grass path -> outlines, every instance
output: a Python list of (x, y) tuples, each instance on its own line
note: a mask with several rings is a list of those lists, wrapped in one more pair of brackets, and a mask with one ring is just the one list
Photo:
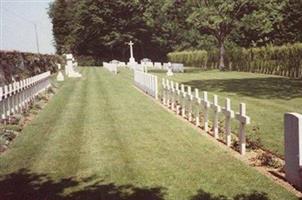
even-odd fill
[(126, 70), (116, 76), (100, 68), (82, 68), (83, 78), (79, 80), (69, 80), (60, 86), (60, 90), (33, 122), (24, 129), (23, 133), (15, 140), (11, 149), (0, 157), (0, 199), (110, 199), (145, 199), (158, 200), (162, 199), (215, 200), (221, 200), (225, 197), (244, 200), (253, 199), (296, 199), (294, 196), (254, 170), (235, 159), (207, 138), (199, 134), (187, 124), (180, 121), (172, 114), (167, 112), (133, 87), (130, 73)]

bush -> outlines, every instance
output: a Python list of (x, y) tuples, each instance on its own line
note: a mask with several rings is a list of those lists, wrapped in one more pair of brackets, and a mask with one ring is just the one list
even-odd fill
[(13, 51), (12, 52), (6, 51), (0, 51), (0, 85), (8, 84), (12, 82), (14, 78), (16, 81), (30, 77), (43, 72), (50, 71), (53, 73), (57, 71), (57, 63), (63, 64), (63, 59), (61, 56), (55, 55), (38, 54), (28, 53)]

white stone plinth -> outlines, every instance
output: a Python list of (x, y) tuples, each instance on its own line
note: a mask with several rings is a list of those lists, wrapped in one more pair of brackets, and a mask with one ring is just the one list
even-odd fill
[(294, 185), (300, 190), (302, 190), (302, 159), (301, 155), (302, 151), (302, 115), (297, 113), (286, 113), (284, 116), (284, 127), (285, 149), (285, 176), (288, 182)]
[(57, 81), (61, 81), (59, 82), (64, 81), (64, 76), (62, 72), (60, 71), (59, 70), (57, 77), (56, 76)]

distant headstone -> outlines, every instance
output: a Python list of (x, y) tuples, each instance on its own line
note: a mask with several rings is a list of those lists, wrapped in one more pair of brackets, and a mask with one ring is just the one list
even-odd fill
[(169, 65), (167, 73), (167, 76), (173, 76), (172, 67), (171, 63), (169, 61), (168, 65)]
[(288, 182), (292, 184), (298, 188), (300, 190), (302, 190), (302, 155), (301, 157), (302, 150), (302, 115), (297, 113), (286, 113), (284, 116), (284, 127), (285, 149), (285, 176)]

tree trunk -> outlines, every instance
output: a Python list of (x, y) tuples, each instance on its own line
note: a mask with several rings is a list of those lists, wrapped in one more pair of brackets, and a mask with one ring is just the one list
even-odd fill
[(220, 70), (224, 70), (225, 68), (224, 59), (225, 53), (224, 42), (222, 39), (219, 43), (220, 53), (220, 57), (219, 68)]

